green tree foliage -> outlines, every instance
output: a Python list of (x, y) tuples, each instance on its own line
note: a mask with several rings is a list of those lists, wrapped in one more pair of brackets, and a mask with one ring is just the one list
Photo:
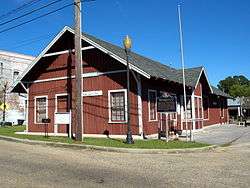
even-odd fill
[(218, 88), (234, 97), (249, 96), (250, 96), (250, 80), (248, 80), (245, 76), (241, 75), (239, 76), (230, 76), (225, 79), (220, 81), (218, 85)]

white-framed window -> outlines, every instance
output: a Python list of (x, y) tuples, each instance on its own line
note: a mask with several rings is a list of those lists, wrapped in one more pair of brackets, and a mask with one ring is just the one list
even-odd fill
[(149, 121), (157, 121), (157, 91), (155, 90), (148, 90), (148, 107), (149, 117)]
[(203, 111), (202, 97), (200, 96), (195, 96), (197, 95), (194, 96), (195, 110), (194, 108), (195, 112), (195, 118), (198, 119), (202, 119), (203, 118), (202, 115), (203, 114), (202, 109)]
[(38, 124), (42, 123), (42, 119), (48, 118), (48, 96), (39, 96), (35, 97), (35, 116), (34, 120), (36, 124)]
[(123, 123), (127, 122), (127, 90), (125, 89), (120, 89), (118, 90), (109, 90), (108, 92), (109, 118), (109, 123)]
[(187, 95), (186, 99), (187, 105), (187, 109), (185, 114), (184, 96), (182, 94), (181, 99), (181, 104), (183, 107), (183, 119), (185, 119), (187, 113), (187, 119), (192, 119), (192, 106), (191, 95)]
[(60, 94), (56, 94), (55, 97), (56, 101), (55, 99), (55, 113), (60, 112), (69, 112), (69, 98), (70, 96), (66, 93), (62, 93)]

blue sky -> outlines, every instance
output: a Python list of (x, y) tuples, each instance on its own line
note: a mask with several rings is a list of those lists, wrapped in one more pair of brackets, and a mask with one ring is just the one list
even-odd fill
[[(182, 12), (184, 39), (185, 61), (187, 67), (193, 67), (202, 65), (206, 68), (210, 82), (214, 85), (217, 85), (218, 81), (228, 76), (242, 74), (250, 78), (250, 1), (246, 0), (239, 1), (235, 0), (182, 0)], [(181, 67), (179, 48), (178, 17), (177, 16), (177, 4), (181, 1), (173, 0), (97, 0), (94, 2), (85, 3), (83, 9), (83, 31), (118, 45), (121, 45), (122, 38), (127, 34), (131, 35), (133, 42), (133, 51), (177, 68)], [(31, 23), (4, 33), (0, 33), (0, 49), (7, 50), (33, 55), (38, 55), (54, 36), (65, 25), (73, 26), (73, 8), (69, 7), (61, 11)], [(16, 7), (20, 6), (29, 0), (8, 0), (3, 4), (1, 1), (0, 12), (1, 15)], [(23, 19), (4, 26), (0, 26), (0, 30), (7, 28), (56, 8), (55, 5), (50, 8)], [(53, 0), (42, 0), (41, 2), (19, 13), (20, 14), (52, 1)], [(73, 1), (74, 0), (64, 0), (57, 5), (57, 8)], [(19, 15), (15, 14), (2, 20), (0, 16), (0, 23), (13, 17)]]

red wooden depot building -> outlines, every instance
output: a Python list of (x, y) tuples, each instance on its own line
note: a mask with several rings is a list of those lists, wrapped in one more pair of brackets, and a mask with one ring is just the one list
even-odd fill
[[(13, 86), (12, 92), (23, 93), (27, 93), (28, 97), (27, 108), (28, 109), (27, 116), (28, 121), (26, 133), (31, 134), (38, 134), (44, 132), (43, 118), (50, 118), (51, 121), (48, 126), (49, 133), (57, 135), (67, 135), (69, 130), (69, 126), (65, 124), (55, 124), (55, 114), (59, 112), (74, 112), (75, 84), (74, 39), (74, 30), (68, 27), (64, 27), (63, 29), (40, 54), (20, 77), (18, 81)], [(126, 135), (127, 128), (126, 123), (126, 55), (124, 49), (99, 39), (87, 34), (82, 34), (83, 72), (83, 115), (84, 119), (83, 134), (92, 135), (100, 134), (101, 135), (108, 131), (110, 135)], [(137, 78), (136, 80), (131, 74), (131, 92), (129, 93), (131, 101), (131, 125), (133, 135), (153, 135), (158, 133), (158, 128), (163, 129), (166, 122), (166, 116), (169, 120), (171, 129), (180, 130), (186, 130), (184, 113), (182, 75), (182, 70), (172, 68), (135, 53), (131, 52), (130, 65)], [(194, 130), (215, 124), (220, 124), (228, 122), (227, 98), (230, 97), (210, 84), (205, 71), (203, 67), (186, 69), (187, 111), (188, 127), (191, 126)], [(177, 112), (166, 115), (157, 113), (157, 97), (163, 92), (167, 92), (174, 93), (177, 98)], [(72, 113), (71, 121), (74, 121), (74, 113)], [(73, 125), (72, 133), (76, 132)]]

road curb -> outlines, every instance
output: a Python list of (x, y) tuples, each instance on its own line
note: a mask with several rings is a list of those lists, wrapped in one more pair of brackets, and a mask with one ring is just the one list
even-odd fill
[(218, 146), (214, 145), (204, 147), (196, 148), (175, 149), (147, 149), (127, 148), (123, 148), (107, 147), (90, 145), (80, 144), (70, 144), (58, 142), (41, 141), (35, 140), (23, 139), (0, 135), (0, 140), (10, 141), (12, 142), (23, 143), (33, 145), (41, 145), (46, 146), (61, 147), (75, 149), (81, 149), (96, 150), (110, 152), (126, 153), (143, 154), (169, 154), (190, 153), (194, 153), (211, 151), (215, 150)]

